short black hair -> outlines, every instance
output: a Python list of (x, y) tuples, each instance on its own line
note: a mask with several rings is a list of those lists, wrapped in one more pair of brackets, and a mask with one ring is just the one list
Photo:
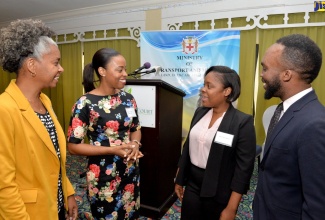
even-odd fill
[(241, 86), (240, 78), (236, 71), (226, 66), (210, 66), (206, 71), (204, 75), (204, 78), (208, 73), (212, 72), (217, 74), (222, 77), (221, 78), (222, 83), (224, 86), (224, 88), (230, 87), (232, 89), (231, 94), (227, 97), (227, 101), (229, 102), (233, 102), (236, 101), (239, 96), (240, 96)]
[(275, 42), (284, 46), (284, 49), (282, 54), (282, 58), (283, 64), (287, 66), (286, 68), (291, 69), (301, 74), (301, 78), (305, 80), (307, 83), (311, 83), (318, 76), (322, 63), (322, 53), (320, 49), (317, 44), (308, 37), (304, 35), (300, 34), (293, 34), (282, 37)]

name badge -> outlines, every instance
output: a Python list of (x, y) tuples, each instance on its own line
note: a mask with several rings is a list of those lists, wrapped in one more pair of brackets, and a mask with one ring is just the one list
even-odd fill
[(217, 143), (227, 146), (232, 147), (232, 143), (233, 141), (234, 135), (218, 131), (216, 134), (214, 141), (216, 143)]
[(135, 114), (135, 109), (132, 107), (126, 107), (128, 108), (124, 108), (126, 109), (126, 114), (127, 112), (128, 117), (137, 117), (136, 112)]

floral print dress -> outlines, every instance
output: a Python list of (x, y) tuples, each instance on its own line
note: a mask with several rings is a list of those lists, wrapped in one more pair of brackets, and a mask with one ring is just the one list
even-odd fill
[[(139, 182), (140, 180), (138, 160), (134, 161), (129, 161), (116, 155), (101, 155), (97, 156), (89, 156), (88, 161), (87, 182), (88, 188), (87, 192), (89, 197), (92, 215), (96, 220), (121, 219), (135, 219), (139, 218), (140, 199), (140, 190)], [(87, 135), (90, 144), (94, 146), (112, 146), (130, 142), (130, 133), (140, 129), (138, 117), (129, 117), (125, 108), (134, 108), (137, 115), (137, 106), (135, 100), (132, 95), (121, 90), (119, 93), (111, 96), (101, 96), (90, 94), (86, 94), (79, 99), (72, 108), (72, 114), (68, 131), (68, 143), (83, 143), (86, 135)]]

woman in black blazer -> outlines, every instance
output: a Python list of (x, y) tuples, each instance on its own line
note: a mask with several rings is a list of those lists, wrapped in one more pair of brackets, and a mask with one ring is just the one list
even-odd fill
[(240, 96), (240, 79), (237, 72), (225, 66), (212, 66), (205, 72), (204, 81), (204, 86), (201, 90), (201, 103), (202, 107), (198, 107), (193, 116), (188, 137), (183, 147), (183, 151), (178, 166), (178, 170), (175, 181), (175, 192), (182, 203), (181, 220), (203, 219), (205, 220), (212, 219), (235, 219), (237, 209), (243, 194), (247, 192), (254, 166), (256, 146), (256, 141), (253, 117), (242, 112), (234, 108), (231, 104)]

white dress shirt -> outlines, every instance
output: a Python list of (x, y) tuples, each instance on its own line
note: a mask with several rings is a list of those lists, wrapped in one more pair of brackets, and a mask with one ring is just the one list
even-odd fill
[(287, 99), (283, 102), (283, 111), (281, 113), (280, 117), (279, 121), (283, 115), (289, 107), (304, 96), (308, 93), (312, 91), (314, 89), (311, 87), (309, 88), (304, 90)]
[(190, 141), (189, 148), (191, 163), (196, 166), (205, 169), (206, 167), (207, 162), (211, 146), (214, 139), (216, 133), (224, 116), (225, 113), (215, 121), (213, 125), (209, 129), (209, 125), (211, 121), (213, 114), (213, 110), (211, 109), (194, 125), (190, 132)]

